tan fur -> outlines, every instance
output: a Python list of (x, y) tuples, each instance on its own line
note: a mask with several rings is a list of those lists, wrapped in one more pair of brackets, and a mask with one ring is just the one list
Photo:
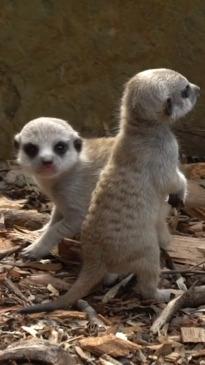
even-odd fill
[[(136, 272), (138, 283), (138, 290), (143, 298), (152, 298), (163, 299), (167, 298), (167, 293), (158, 289), (160, 266), (159, 243), (167, 237), (167, 231), (161, 232), (161, 226), (165, 227), (164, 215), (161, 211), (168, 193), (176, 193), (184, 200), (186, 193), (186, 179), (178, 169), (178, 147), (177, 142), (170, 129), (170, 123), (187, 114), (194, 107), (199, 91), (198, 87), (188, 82), (183, 76), (171, 70), (163, 69), (145, 71), (136, 75), (127, 83), (122, 100), (120, 131), (115, 141), (111, 156), (101, 173), (100, 178), (93, 193), (88, 213), (84, 222), (81, 236), (82, 242), (83, 266), (79, 277), (68, 292), (53, 303), (42, 304), (24, 309), (24, 313), (53, 310), (59, 308), (66, 308), (77, 300), (87, 295), (92, 288), (101, 281), (107, 272), (126, 273)], [(181, 92), (190, 85), (190, 95), (185, 99)]]

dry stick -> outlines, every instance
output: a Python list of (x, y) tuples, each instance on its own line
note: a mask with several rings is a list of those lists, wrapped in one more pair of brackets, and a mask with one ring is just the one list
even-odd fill
[(175, 270), (174, 268), (175, 266), (167, 252), (163, 250), (163, 254), (171, 260), (172, 264), (171, 264), (172, 266), (171, 267), (168, 265), (171, 270), (165, 270), (160, 273), (163, 274), (184, 274), (188, 273), (201, 274), (205, 274), (205, 270), (203, 271), (196, 270), (198, 267), (204, 264), (205, 264), (205, 260), (202, 261), (194, 265), (190, 268), (186, 270)]
[(4, 258), (20, 251), (25, 246), (29, 244), (22, 244), (19, 246), (20, 245), (4, 250), (0, 252), (0, 260)]
[(103, 321), (101, 321), (98, 317), (98, 315), (93, 307), (90, 306), (87, 301), (81, 299), (77, 301), (77, 305), (78, 309), (79, 309), (85, 312), (87, 315), (89, 319), (91, 326), (93, 326), (95, 328), (97, 327), (98, 330), (103, 331), (106, 329), (106, 326)]
[(197, 275), (195, 274), (201, 275), (205, 274), (205, 271), (193, 270), (189, 269), (191, 270), (165, 270), (160, 273), (163, 275), (168, 275), (183, 274), (192, 274)]
[(151, 327), (151, 331), (155, 334), (159, 332), (160, 330), (164, 325), (166, 323), (170, 320), (177, 311), (184, 307), (197, 307), (205, 304), (205, 286), (194, 287), (192, 286), (186, 292), (170, 301), (161, 313), (157, 319), (156, 319)]
[(28, 303), (31, 304), (31, 301), (27, 299), (15, 284), (7, 277), (6, 276), (4, 280), (5, 282), (5, 283), (16, 295), (18, 297), (17, 299), (19, 302), (18, 298), (19, 298), (21, 299), (20, 304), (22, 304), (22, 299), (24, 303)]
[(111, 288), (104, 296), (102, 300), (102, 301), (104, 304), (107, 303), (116, 296), (120, 289), (120, 288), (124, 288), (131, 280), (134, 276), (134, 274), (130, 274), (118, 283)]
[(76, 364), (76, 363), (69, 354), (69, 353), (57, 345), (49, 343), (48, 341), (36, 340), (24, 340), (26, 341), (21, 341), (12, 345), (8, 347), (4, 350), (0, 352), (0, 364), (7, 364), (11, 361), (28, 361), (33, 363), (40, 362), (53, 365), (72, 365)]

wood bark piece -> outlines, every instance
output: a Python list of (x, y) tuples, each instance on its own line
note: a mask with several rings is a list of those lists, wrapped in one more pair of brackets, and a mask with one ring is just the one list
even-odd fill
[(24, 204), (25, 204), (26, 200), (27, 199), (13, 200), (9, 199), (4, 196), (0, 194), (0, 205), (1, 209), (21, 209)]
[(198, 264), (204, 260), (205, 260), (205, 251), (204, 238), (198, 238), (182, 236), (180, 236), (176, 235), (172, 237), (172, 240), (169, 247), (168, 248), (168, 252), (169, 254), (175, 262), (185, 264), (191, 265), (195, 265)]
[(185, 208), (190, 208), (205, 207), (205, 189), (199, 185), (199, 183), (193, 180), (188, 180), (188, 194), (185, 203)]
[(21, 284), (33, 284), (43, 286), (41, 285), (47, 286), (48, 284), (52, 284), (56, 290), (67, 290), (70, 288), (70, 284), (65, 281), (62, 280), (53, 276), (52, 275), (47, 273), (42, 273), (44, 274), (37, 274), (31, 275), (21, 280)]
[(37, 211), (33, 210), (29, 210), (9, 209), (0, 209), (0, 214), (4, 215), (5, 224), (6, 228), (11, 228), (15, 226), (18, 226), (23, 227), (30, 230), (35, 230), (40, 229), (43, 225), (47, 223), (49, 219), (49, 214), (45, 213), (38, 213)]
[(183, 164), (181, 167), (183, 171), (186, 175), (187, 178), (193, 180), (199, 180), (204, 178), (205, 180), (205, 162), (200, 162), (202, 163), (196, 162), (198, 163)]
[(181, 295), (171, 300), (160, 314), (158, 318), (156, 319), (151, 327), (151, 332), (155, 334), (158, 333), (165, 323), (169, 322), (169, 321), (177, 311), (184, 307), (197, 307), (205, 304), (205, 286), (201, 286), (199, 287), (192, 287)]
[(117, 337), (113, 334), (108, 334), (110, 335), (106, 335), (97, 337), (91, 337), (85, 338), (79, 341), (80, 346), (85, 350), (89, 351), (94, 354), (100, 355), (105, 354), (107, 354), (114, 357), (125, 356), (129, 354), (129, 353), (133, 353), (137, 351), (141, 348), (141, 346), (137, 344), (127, 340), (122, 339)]
[(204, 328), (196, 327), (182, 327), (181, 330), (182, 342), (185, 343), (205, 343), (205, 330)]
[(9, 248), (10, 249), (1, 250), (0, 253), (0, 260), (4, 258), (5, 257), (9, 256), (20, 251), (21, 250), (22, 250), (23, 245), (19, 246), (17, 246)]
[(60, 347), (56, 345), (52, 344), (47, 341), (37, 340), (24, 340), (26, 341), (21, 341), (13, 344), (6, 349), (0, 352), (0, 364), (4, 365), (11, 361), (20, 360), (18, 361), (38, 362), (42, 362), (49, 365), (75, 365), (76, 363), (72, 358), (69, 353), (64, 350)]

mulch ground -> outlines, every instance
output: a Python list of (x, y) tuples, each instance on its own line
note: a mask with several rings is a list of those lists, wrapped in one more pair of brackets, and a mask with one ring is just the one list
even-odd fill
[[(48, 258), (38, 261), (26, 261), (20, 256), (21, 249), (34, 240), (40, 234), (37, 230), (48, 220), (51, 205), (43, 195), (38, 192), (36, 188), (21, 177), (7, 163), (0, 167), (0, 188), (2, 192), (0, 199), (0, 348), (0, 364), (43, 364), (55, 364), (59, 365), (76, 364), (122, 365), (143, 364), (205, 364), (205, 162), (186, 165), (186, 173), (193, 187), (187, 205), (180, 211), (172, 210), (169, 220), (170, 228), (173, 234), (173, 240), (167, 255), (162, 254), (162, 269), (160, 286), (173, 289), (173, 296), (168, 304), (162, 303), (140, 301), (135, 292), (136, 278), (131, 275), (119, 278), (118, 282), (109, 287), (102, 284), (84, 300), (79, 301), (71, 310), (60, 310), (48, 314), (44, 313), (22, 316), (16, 311), (26, 305), (53, 299), (67, 290), (74, 281), (79, 272), (81, 263), (80, 252), (80, 243), (77, 236), (74, 240), (65, 239)], [(176, 296), (183, 298), (176, 303)], [(187, 291), (190, 295), (184, 296)]]

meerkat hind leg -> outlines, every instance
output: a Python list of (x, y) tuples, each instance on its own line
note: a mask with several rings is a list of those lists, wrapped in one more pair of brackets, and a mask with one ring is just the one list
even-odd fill
[(59, 309), (66, 309), (76, 303), (76, 301), (88, 295), (91, 290), (99, 283), (101, 282), (106, 272), (105, 268), (99, 264), (93, 266), (88, 266), (84, 264), (78, 278), (71, 288), (65, 294), (61, 296), (56, 300), (52, 302), (44, 303), (39, 304), (27, 307), (20, 310), (20, 313), (25, 314), (40, 312), (48, 312)]
[(159, 253), (155, 252), (150, 252), (150, 256), (148, 258), (144, 258), (137, 262), (136, 263), (137, 271), (135, 268), (135, 272), (137, 277), (137, 283), (136, 292), (140, 294), (143, 299), (155, 299), (161, 301), (166, 302), (170, 300), (171, 290), (167, 289), (160, 289), (158, 288), (160, 268), (159, 257)]

